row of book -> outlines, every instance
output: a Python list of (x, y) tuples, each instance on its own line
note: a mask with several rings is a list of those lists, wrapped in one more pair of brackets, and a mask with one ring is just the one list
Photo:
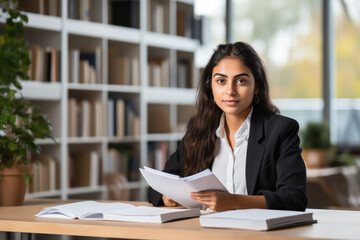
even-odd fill
[[(90, 84), (101, 83), (101, 47), (97, 47), (90, 49), (71, 49), (69, 52), (69, 74), (68, 78), (70, 83), (81, 83)], [(191, 60), (179, 60), (177, 66), (177, 79), (170, 78), (170, 64), (168, 59), (156, 59), (150, 58), (148, 64), (148, 68), (149, 86), (164, 87), (192, 88), (193, 83), (192, 71), (193, 69), (193, 64)], [(31, 80), (46, 82), (61, 82), (61, 52), (55, 48), (47, 47), (43, 47), (36, 45), (30, 45), (29, 52), (31, 63), (28, 74)], [(140, 66), (138, 57), (123, 56), (119, 56), (115, 50), (110, 49), (109, 54), (109, 84), (125, 85), (140, 86)]]
[[(98, 186), (100, 183), (100, 159), (99, 154), (95, 151), (90, 151), (86, 152), (80, 152), (70, 153), (68, 157), (69, 159), (69, 170), (68, 181), (69, 187), (85, 187)], [(60, 163), (56, 159), (49, 155), (38, 155), (33, 157), (33, 161), (37, 164), (33, 164), (32, 171), (32, 181), (28, 188), (28, 192), (31, 193), (47, 191), (52, 191), (60, 189)]]
[[(61, 10), (61, 0), (18, 0), (18, 9), (23, 11), (41, 14), (55, 16), (60, 16)], [(73, 1), (68, 1), (71, 2)]]
[(166, 162), (169, 156), (169, 143), (165, 142), (150, 142), (148, 145), (148, 157), (147, 166), (155, 169), (162, 170), (163, 170)]
[(104, 136), (103, 128), (104, 122), (103, 118), (104, 112), (102, 101), (83, 99), (69, 98), (68, 103), (68, 137), (83, 137), (100, 136)]
[(44, 82), (61, 82), (61, 70), (60, 72), (61, 64), (61, 53), (58, 49), (50, 47), (42, 47), (38, 45), (29, 45), (29, 56), (31, 64), (29, 68), (28, 73), (30, 80)]
[(137, 57), (119, 56), (117, 49), (109, 49), (109, 61), (108, 59), (109, 71), (108, 77), (109, 84), (128, 85), (136, 86), (140, 85), (140, 69), (139, 58)]
[(95, 47), (90, 49), (71, 49), (69, 52), (69, 82), (76, 83), (85, 83), (90, 84), (101, 83), (101, 47)]
[(68, 182), (70, 187), (95, 187), (100, 185), (101, 174), (101, 159), (98, 152), (94, 150), (92, 151), (76, 152), (70, 153), (69, 157), (69, 173), (68, 177), (69, 181)]
[(132, 147), (128, 147), (119, 145), (121, 146), (118, 146), (109, 148), (108, 153), (108, 161), (107, 165), (108, 169), (107, 169), (106, 173), (111, 173), (113, 174), (118, 173), (126, 177), (128, 182), (137, 181), (140, 179), (139, 170), (139, 161), (136, 156), (135, 151)]
[(162, 87), (170, 87), (170, 67), (169, 60), (167, 59), (149, 59), (148, 64), (148, 80), (149, 86)]
[[(71, 152), (68, 156), (68, 184), (70, 188), (81, 187), (94, 187), (100, 185), (102, 176), (101, 159), (100, 155), (96, 150), (89, 151)], [(32, 166), (32, 181), (28, 189), (28, 193), (60, 190), (60, 165), (59, 161), (49, 155), (36, 155), (31, 159), (37, 163)], [(120, 173), (125, 176), (129, 182), (139, 180), (139, 162), (132, 147), (117, 146), (109, 148), (108, 153), (107, 169), (105, 169), (104, 173)]]
[(72, 19), (76, 19), (88, 21), (92, 21), (94, 18), (92, 10), (93, 9), (92, 2), (91, 0), (71, 0), (73, 1), (68, 1), (68, 17)]
[(194, 84), (193, 81), (193, 61), (189, 60), (179, 60), (177, 64), (177, 68), (176, 70), (177, 74), (177, 78), (170, 78), (170, 67), (169, 60), (164, 58), (165, 59), (149, 59), (148, 64), (148, 74), (149, 86), (160, 87), (164, 87), (187, 88), (192, 88)]
[(164, 1), (156, 0), (149, 0), (148, 3), (148, 15), (147, 13), (148, 20), (148, 30), (159, 33), (169, 33), (168, 27), (166, 24), (170, 23), (167, 19), (165, 14), (170, 10), (165, 10), (166, 5), (165, 7)]
[(131, 136), (140, 136), (140, 117), (137, 108), (132, 100), (128, 99), (113, 99), (109, 98), (107, 107), (108, 111), (108, 128), (107, 130), (108, 136), (118, 137)]
[(52, 191), (56, 190), (60, 188), (60, 164), (56, 159), (49, 155), (38, 155), (32, 157), (32, 160), (38, 164), (33, 164), (32, 171), (32, 175), (31, 173), (32, 181), (29, 186), (28, 191), (30, 193), (46, 191)]

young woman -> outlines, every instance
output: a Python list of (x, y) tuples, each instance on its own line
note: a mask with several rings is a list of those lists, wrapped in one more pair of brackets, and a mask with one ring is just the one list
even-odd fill
[[(199, 83), (196, 106), (197, 113), (189, 122), (186, 133), (177, 150), (170, 156), (163, 171), (183, 176), (188, 176), (209, 168), (223, 184), (227, 188), (228, 192), (212, 190), (191, 193), (192, 198), (212, 210), (219, 211), (234, 209), (255, 208), (262, 208), (304, 211), (307, 205), (306, 184), (306, 172), (299, 145), (300, 141), (298, 135), (299, 125), (295, 120), (279, 115), (279, 111), (271, 102), (269, 95), (269, 88), (265, 68), (260, 58), (253, 48), (244, 42), (238, 42), (231, 44), (222, 44), (218, 46), (205, 68)], [(148, 193), (149, 201), (156, 206), (175, 206), (176, 202), (150, 188)]]

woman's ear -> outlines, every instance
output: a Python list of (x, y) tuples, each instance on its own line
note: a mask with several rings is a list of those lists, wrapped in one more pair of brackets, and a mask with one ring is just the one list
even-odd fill
[(257, 87), (256, 87), (254, 91), (255, 96), (257, 94), (259, 94), (259, 91)]

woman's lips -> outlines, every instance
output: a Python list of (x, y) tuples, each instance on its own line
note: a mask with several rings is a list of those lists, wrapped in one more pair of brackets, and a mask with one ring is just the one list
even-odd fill
[(239, 101), (233, 100), (224, 100), (223, 102), (228, 106), (232, 106), (236, 105)]

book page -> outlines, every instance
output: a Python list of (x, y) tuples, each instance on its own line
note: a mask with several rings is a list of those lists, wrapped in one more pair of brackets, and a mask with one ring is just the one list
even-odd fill
[(79, 202), (61, 205), (46, 208), (41, 211), (35, 215), (36, 217), (51, 218), (64, 218), (71, 219), (75, 218), (84, 219), (92, 219), (97, 220), (102, 219), (102, 213), (110, 211), (116, 211), (120, 209), (135, 207), (134, 205), (122, 203), (101, 203), (93, 201), (83, 201)]
[(156, 170), (152, 171), (149, 171), (142, 169), (139, 170), (147, 182), (153, 189), (175, 201), (187, 208), (202, 208), (201, 204), (190, 198), (190, 190), (188, 186), (179, 178), (175, 179), (171, 177), (167, 177), (166, 175), (157, 173), (154, 171), (161, 172)]
[(180, 177), (176, 175), (172, 174), (157, 170), (151, 168), (146, 166), (144, 166), (144, 170), (148, 172), (151, 172), (155, 174), (163, 176), (169, 178), (176, 179), (180, 179)]
[(205, 169), (207, 170), (204, 170), (200, 172), (193, 175), (182, 178), (184, 182), (185, 181), (190, 181), (198, 179), (212, 174), (212, 173), (209, 169)]

